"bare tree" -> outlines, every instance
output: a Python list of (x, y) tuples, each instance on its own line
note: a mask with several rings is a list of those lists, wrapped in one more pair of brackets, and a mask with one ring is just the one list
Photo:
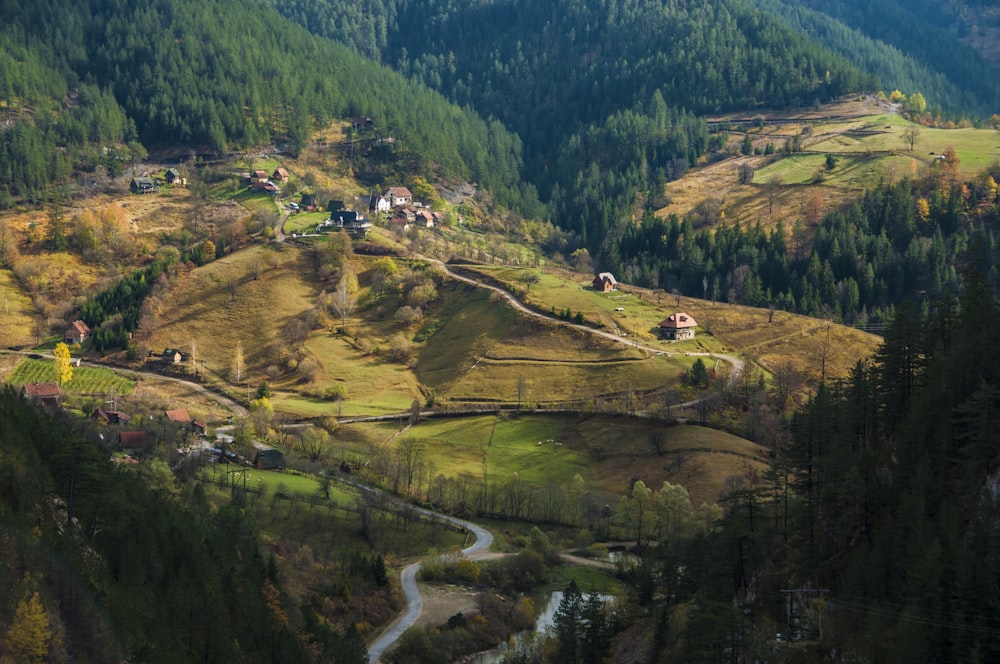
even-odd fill
[(773, 214), (773, 206), (784, 184), (784, 179), (779, 175), (774, 175), (766, 182), (766, 190), (769, 207), (769, 214)]
[(417, 440), (412, 438), (408, 438), (403, 440), (398, 444), (396, 452), (403, 471), (405, 475), (407, 494), (411, 491), (413, 481), (416, 476), (416, 472), (418, 464), (421, 460), (423, 449), (423, 444)]
[(920, 128), (916, 125), (911, 125), (904, 129), (901, 135), (902, 139), (908, 148), (908, 152), (912, 152), (921, 134)]
[(356, 298), (350, 291), (347, 280), (341, 278), (336, 291), (331, 297), (330, 304), (334, 311), (341, 319), (341, 332), (346, 331), (346, 319), (354, 313), (356, 306)]

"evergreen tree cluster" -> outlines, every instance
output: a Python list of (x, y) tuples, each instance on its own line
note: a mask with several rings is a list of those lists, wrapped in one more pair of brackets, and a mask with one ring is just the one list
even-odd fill
[[(691, 218), (645, 216), (642, 224), (628, 226), (610, 265), (627, 280), (691, 296), (761, 307), (770, 306), (815, 317), (831, 317), (839, 322), (863, 324), (888, 321), (896, 302), (917, 297), (931, 301), (946, 293), (957, 293), (961, 280), (956, 268), (972, 236), (984, 228), (993, 230), (1000, 219), (1000, 202), (989, 175), (966, 185), (904, 180), (896, 184), (883, 183), (868, 191), (861, 200), (844, 212), (832, 212), (821, 221), (811, 242), (805, 238), (801, 226), (789, 231), (781, 222), (770, 232), (758, 225), (722, 224), (714, 229), (696, 229)], [(924, 207), (928, 218), (921, 219), (920, 208)]]
[(93, 348), (99, 352), (115, 347), (126, 348), (130, 345), (131, 334), (137, 330), (144, 302), (157, 278), (171, 267), (172, 260), (159, 260), (119, 280), (84, 303), (81, 307), (80, 317), (94, 332)]
[(857, 635), (861, 649), (884, 661), (988, 662), (998, 658), (1000, 566), (996, 521), (1000, 513), (997, 438), (1000, 397), (1000, 364), (989, 350), (997, 340), (1000, 311), (992, 258), (982, 235), (972, 239), (964, 266), (964, 289), (959, 299), (944, 298), (927, 311), (914, 306), (899, 306), (876, 359), (870, 363), (860, 363), (846, 380), (821, 391), (793, 424), (794, 439), (790, 457), (803, 503), (795, 524), (804, 545), (801, 575), (831, 586), (832, 636), (840, 638)]
[(310, 661), (282, 606), (283, 598), (275, 568), (261, 556), (261, 544), (251, 514), (237, 501), (212, 509), (199, 487), (178, 497), (174, 491), (155, 489), (134, 469), (119, 469), (109, 461), (110, 450), (75, 427), (36, 410), (11, 388), (0, 390), (0, 554), (0, 624), (17, 624), (15, 610), (19, 601), (36, 593), (49, 625), (48, 661), (104, 662), (117, 661), (192, 661), (225, 662)]

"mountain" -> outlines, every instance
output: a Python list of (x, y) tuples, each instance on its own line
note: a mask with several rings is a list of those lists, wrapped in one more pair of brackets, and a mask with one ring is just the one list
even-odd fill
[(359, 114), (376, 118), (381, 136), (392, 137), (400, 155), (413, 169), (472, 178), (500, 192), (517, 189), (520, 178), (520, 144), (509, 132), (447, 102), (436, 93), (327, 40), (313, 36), (261, 4), (217, 0), (138, 3), (125, 0), (74, 3), (64, 0), (43, 0), (39, 2), (5, 2), (0, 37), (0, 104), (7, 130), (0, 134), (0, 178), (7, 196), (37, 196), (48, 183), (66, 181), (73, 170), (92, 170), (101, 163), (113, 172), (142, 153), (141, 147), (168, 146), (212, 154), (275, 141), (295, 152), (315, 129)]
[(627, 220), (636, 219), (643, 205), (660, 205), (664, 183), (678, 178), (725, 137), (711, 137), (700, 118), (709, 113), (813, 105), (845, 93), (899, 88), (909, 95), (920, 91), (934, 110), (985, 117), (1000, 106), (1000, 78), (992, 64), (940, 26), (941, 14), (930, 0), (912, 9), (892, 0), (817, 2), (809, 0), (755, 0), (595, 2), (576, 0), (483, 0), (472, 3), (386, 0), (284, 0), (273, 4), (279, 12), (311, 30), (387, 64), (486, 117), (497, 118), (524, 141), (525, 175), (537, 188), (553, 219), (610, 266), (615, 263), (615, 246)]

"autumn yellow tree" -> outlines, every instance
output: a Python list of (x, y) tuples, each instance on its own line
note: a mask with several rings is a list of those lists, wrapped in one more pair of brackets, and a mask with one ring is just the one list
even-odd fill
[(55, 347), (53, 351), (56, 381), (61, 387), (72, 379), (73, 373), (72, 362), (68, 346), (63, 342), (59, 342)]
[(7, 648), (11, 661), (21, 664), (32, 664), (44, 662), (48, 658), (52, 633), (48, 615), (36, 591), (18, 603), (14, 619), (7, 633)]
[(918, 218), (925, 223), (929, 220), (930, 214), (930, 207), (927, 198), (919, 197), (916, 203), (916, 210)]
[(925, 98), (921, 93), (916, 92), (911, 95), (907, 101), (907, 106), (909, 110), (918, 115), (923, 113), (926, 111), (927, 105)]

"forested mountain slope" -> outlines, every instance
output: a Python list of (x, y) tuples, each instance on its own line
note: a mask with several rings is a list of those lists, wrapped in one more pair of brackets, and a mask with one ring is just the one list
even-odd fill
[[(370, 0), (362, 5), (338, 0), (293, 0), (274, 4), (278, 10), (320, 34), (348, 44), (441, 91), (460, 104), (469, 104), (486, 117), (497, 117), (523, 138), (529, 160), (528, 176), (537, 181), (545, 197), (558, 185), (565, 190), (588, 161), (615, 160), (608, 154), (656, 140), (655, 131), (617, 137), (618, 146), (595, 146), (568, 174), (566, 166), (552, 163), (573, 140), (587, 142), (589, 133), (602, 133), (619, 114), (633, 112), (653, 116), (657, 97), (666, 100), (667, 107), (701, 113), (768, 105), (803, 104), (874, 86), (876, 80), (741, 0), (706, 3), (678, 0), (671, 2), (584, 2), (580, 0), (453, 2), (440, 3)], [(651, 171), (666, 171), (667, 177), (679, 175), (669, 159), (693, 160), (703, 147), (683, 142), (644, 155)]]
[(6, 130), (0, 133), (0, 183), (13, 196), (33, 195), (49, 182), (65, 180), (73, 168), (91, 170), (102, 162), (109, 168), (137, 157), (141, 144), (181, 146), (215, 152), (277, 140), (294, 150), (327, 121), (363, 114), (377, 118), (379, 129), (405, 145), (417, 167), (465, 176), (502, 191), (516, 188), (520, 175), (520, 142), (497, 123), (487, 123), (423, 88), (341, 46), (313, 36), (258, 3), (216, 0), (137, 3), (124, 0), (76, 3), (65, 0), (5, 1), (0, 32), (0, 109)]
[(639, 217), (641, 205), (657, 206), (663, 183), (678, 178), (713, 145), (700, 117), (707, 113), (809, 105), (849, 92), (902, 89), (906, 94), (921, 92), (933, 109), (985, 117), (998, 107), (1000, 85), (996, 70), (948, 31), (936, 29), (940, 18), (930, 1), (920, 4), (921, 14), (893, 1), (820, 3), (809, 0), (756, 0), (597, 2), (574, 0), (481, 0), (471, 3), (386, 0), (282, 0), (275, 8), (310, 29), (381, 61), (489, 117), (496, 117), (521, 137), (525, 148), (525, 176), (536, 185), (553, 218), (610, 266), (627, 219)]
[(973, 48), (960, 41), (956, 33), (942, 27), (954, 23), (942, 9), (942, 3), (931, 0), (912, 2), (853, 0), (755, 0), (756, 4), (785, 18), (790, 25), (805, 32), (813, 39), (843, 54), (855, 64), (878, 75), (882, 85), (888, 89), (899, 88), (909, 92), (920, 91), (937, 107), (956, 113), (969, 113), (985, 117), (1000, 108), (1000, 81), (995, 67)]

